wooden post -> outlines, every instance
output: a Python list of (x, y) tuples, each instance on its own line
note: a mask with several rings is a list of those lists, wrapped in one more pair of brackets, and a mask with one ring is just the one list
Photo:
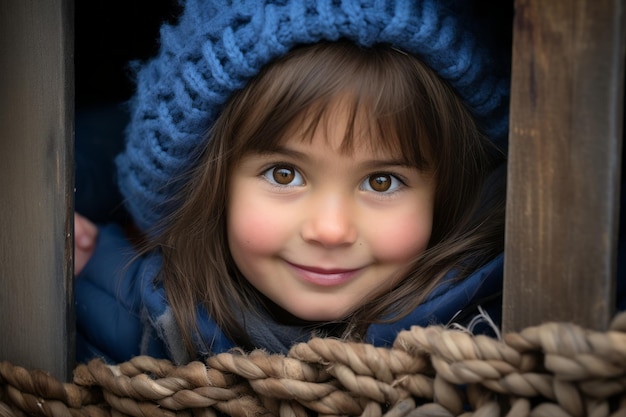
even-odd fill
[(625, 6), (622, 0), (517, 0), (515, 4), (509, 169), (503, 321), (504, 331), (514, 331), (549, 320), (568, 321), (592, 328), (605, 329), (613, 314), (620, 176), (624, 78)]
[(0, 338), (0, 358), (31, 369), (40, 368), (63, 380), (67, 380), (74, 365), (74, 326), (72, 292), (73, 160), (73, 2), (69, 0), (0, 0), (0, 214)]

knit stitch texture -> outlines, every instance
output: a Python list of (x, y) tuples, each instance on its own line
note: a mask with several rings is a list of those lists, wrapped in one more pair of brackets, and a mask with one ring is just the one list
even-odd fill
[(144, 230), (154, 225), (169, 211), (166, 203), (181, 184), (175, 179), (193, 163), (192, 157), (231, 94), (240, 88), (266, 64), (298, 45), (345, 38), (365, 47), (380, 43), (386, 43), (420, 58), (452, 86), (466, 103), (485, 133), (497, 143), (504, 144), (508, 126), (508, 79), (494, 62), (492, 52), (483, 42), (482, 34), (464, 17), (454, 15), (449, 0), (295, 0), (265, 1), (187, 0), (177, 25), (163, 25), (160, 35), (160, 51), (155, 58), (138, 67), (136, 94), (131, 102), (131, 120), (127, 130), (126, 150), (117, 158), (119, 185), (137, 225)]

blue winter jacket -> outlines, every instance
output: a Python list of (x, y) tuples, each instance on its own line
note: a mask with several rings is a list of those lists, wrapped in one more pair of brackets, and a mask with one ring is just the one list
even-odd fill
[[(178, 330), (166, 300), (163, 288), (155, 283), (154, 279), (161, 265), (161, 259), (157, 254), (136, 258), (136, 253), (120, 227), (113, 223), (100, 228), (96, 252), (75, 281), (75, 290), (77, 325), (77, 355), (80, 362), (99, 356), (112, 363), (125, 361), (136, 355), (145, 354), (155, 357), (171, 359), (178, 363), (194, 359), (186, 356)], [(445, 324), (453, 321), (465, 323), (478, 314), (477, 306), (484, 309), (496, 323), (500, 320), (503, 255), (502, 254), (458, 284), (443, 283), (431, 294), (429, 298), (409, 315), (391, 324), (376, 324), (371, 326), (367, 334), (367, 341), (377, 346), (390, 346), (398, 332), (413, 325)], [(233, 342), (227, 338), (203, 308), (198, 308), (198, 326), (205, 344), (209, 348), (203, 355), (219, 353), (234, 347)], [(277, 350), (274, 345), (258, 346), (272, 352)]]

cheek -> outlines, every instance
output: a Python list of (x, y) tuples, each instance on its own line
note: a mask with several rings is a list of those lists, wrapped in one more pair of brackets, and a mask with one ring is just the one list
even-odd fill
[(393, 216), (386, 221), (378, 224), (376, 228), (371, 230), (373, 234), (370, 241), (377, 258), (390, 262), (406, 262), (412, 260), (426, 250), (431, 235), (432, 225), (432, 216), (429, 210), (428, 214), (422, 213), (410, 213)]
[(262, 254), (272, 252), (280, 244), (281, 238), (281, 222), (269, 212), (259, 205), (247, 204), (244, 202), (229, 208), (228, 217), (228, 225), (227, 229), (229, 244), (232, 252), (240, 251), (244, 251), (249, 254)]

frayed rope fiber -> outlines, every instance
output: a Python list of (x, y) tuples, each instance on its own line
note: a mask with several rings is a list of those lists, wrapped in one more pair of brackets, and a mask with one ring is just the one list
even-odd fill
[(140, 356), (119, 365), (107, 365), (98, 359), (75, 368), (73, 383), (62, 383), (42, 371), (32, 371), (0, 361), (0, 417), (30, 416), (218, 416), (264, 416), (355, 415), (396, 417), (407, 416), (600, 416), (626, 417), (626, 312), (615, 317), (609, 330), (605, 332), (592, 331), (569, 323), (548, 323), (506, 335), (500, 340), (440, 326), (415, 327), (398, 335), (392, 348), (377, 348), (368, 344), (318, 338), (294, 346), (287, 356), (255, 351), (247, 354), (237, 351), (212, 356), (204, 363), (198, 361), (177, 367), (169, 361)]

